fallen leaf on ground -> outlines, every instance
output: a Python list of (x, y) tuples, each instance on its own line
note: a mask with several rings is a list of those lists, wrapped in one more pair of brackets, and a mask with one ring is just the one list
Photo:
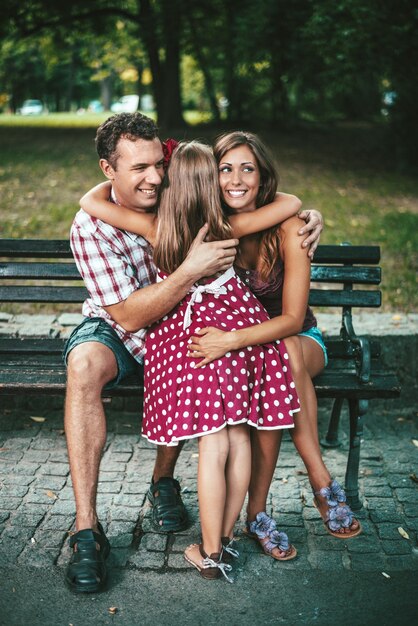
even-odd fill
[(10, 449), (8, 448), (2, 447), (4, 448), (0, 448), (0, 452), (7, 451)]
[(418, 478), (415, 473), (413, 473), (409, 475), (410, 479), (417, 483), (418, 483)]
[(398, 531), (401, 536), (406, 539), (408, 539), (410, 538), (408, 533), (401, 527), (398, 527)]
[(41, 423), (46, 421), (46, 418), (44, 417), (34, 416), (30, 416), (30, 419), (35, 422)]
[(110, 607), (108, 610), (110, 614), (115, 614), (117, 611), (117, 607)]
[(385, 578), (389, 579), (391, 578), (390, 575), (389, 576), (386, 572), (382, 572), (382, 574)]
[(31, 543), (34, 544), (36, 543), (36, 541), (34, 537), (31, 538)]
[(305, 470), (297, 470), (296, 473), (298, 475), (307, 475), (307, 471)]
[(47, 489), (46, 494), (49, 498), (57, 499), (58, 496), (52, 491)]
[(282, 478), (281, 482), (284, 484), (288, 483), (288, 479), (286, 478)]
[(416, 439), (412, 439), (412, 443), (417, 447), (418, 447), (418, 440)]
[(199, 454), (198, 453), (194, 453), (190, 456), (193, 458), (198, 458), (199, 456)]

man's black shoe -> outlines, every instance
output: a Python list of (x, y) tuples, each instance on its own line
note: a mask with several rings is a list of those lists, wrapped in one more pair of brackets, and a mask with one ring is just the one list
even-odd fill
[(92, 529), (84, 529), (76, 533), (70, 537), (70, 546), (73, 552), (66, 573), (66, 582), (72, 591), (79, 593), (93, 593), (103, 590), (106, 580), (107, 575), (105, 562), (110, 552), (110, 544), (100, 524), (98, 524), (99, 533), (94, 532)]
[(152, 507), (152, 521), (155, 531), (162, 533), (177, 532), (187, 528), (188, 522), (187, 513), (180, 494), (180, 486), (177, 480), (170, 477), (163, 477), (156, 482), (151, 484), (147, 495)]

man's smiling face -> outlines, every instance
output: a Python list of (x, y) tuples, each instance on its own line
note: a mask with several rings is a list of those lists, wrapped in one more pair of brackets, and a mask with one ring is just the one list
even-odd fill
[(157, 138), (151, 140), (137, 139), (133, 141), (122, 136), (117, 145), (117, 152), (113, 166), (107, 161), (102, 158), (100, 165), (104, 173), (111, 181), (117, 201), (122, 205), (133, 210), (149, 212), (153, 210), (156, 204), (158, 196), (158, 190), (164, 176), (163, 161), (163, 153), (161, 141)]

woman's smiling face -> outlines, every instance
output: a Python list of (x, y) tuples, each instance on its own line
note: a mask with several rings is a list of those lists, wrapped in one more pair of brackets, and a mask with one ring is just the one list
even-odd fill
[(255, 157), (250, 148), (246, 145), (241, 145), (226, 152), (219, 164), (219, 182), (223, 199), (226, 204), (235, 212), (252, 211), (256, 209), (256, 201), (260, 185), (260, 171)]

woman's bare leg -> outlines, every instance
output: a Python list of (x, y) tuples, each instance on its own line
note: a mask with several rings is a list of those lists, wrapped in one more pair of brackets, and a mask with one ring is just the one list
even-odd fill
[[(322, 370), (324, 365), (324, 356), (321, 347), (314, 341), (307, 337), (289, 337), (285, 342), (289, 355), (293, 376), (300, 402), (301, 410), (295, 417), (295, 427), (292, 432), (292, 439), (306, 467), (312, 488), (316, 492), (330, 484), (331, 477), (322, 457), (319, 441), (317, 418), (317, 402), (315, 390), (311, 379)], [(328, 509), (326, 499), (321, 496), (316, 496), (316, 503), (324, 520)], [(354, 519), (350, 528), (340, 530), (341, 533), (354, 531), (358, 526), (358, 521)]]
[(276, 466), (282, 438), (282, 430), (262, 431), (252, 428), (251, 431), (251, 476), (248, 493), (247, 520), (251, 521), (255, 520), (257, 513), (266, 511), (268, 494), (273, 476)]

